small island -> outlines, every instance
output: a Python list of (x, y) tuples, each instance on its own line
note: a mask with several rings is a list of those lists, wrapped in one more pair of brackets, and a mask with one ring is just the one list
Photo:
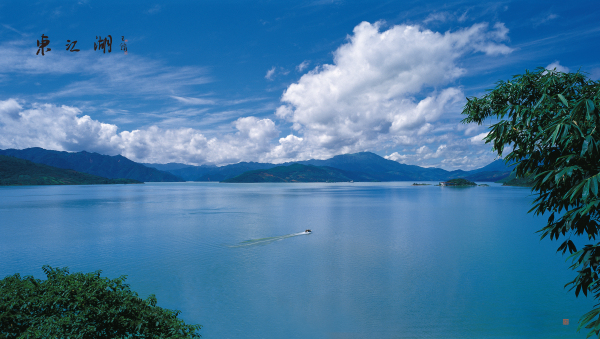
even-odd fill
[(514, 172), (509, 175), (511, 176), (498, 181), (496, 181), (503, 184), (503, 186), (510, 186), (529, 187), (533, 187), (535, 183), (534, 177), (532, 174), (528, 173), (524, 176), (526, 177), (521, 177), (517, 178), (515, 173)]
[(477, 184), (471, 181), (461, 178), (455, 178), (457, 179), (452, 179), (448, 181), (442, 182), (440, 182), (439, 186), (458, 187), (464, 187), (477, 186)]

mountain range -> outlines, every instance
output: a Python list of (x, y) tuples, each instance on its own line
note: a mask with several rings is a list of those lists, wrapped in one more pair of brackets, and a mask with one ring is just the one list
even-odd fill
[(370, 152), (361, 152), (359, 153), (338, 155), (326, 160), (308, 160), (278, 164), (246, 162), (218, 167), (214, 166), (193, 166), (175, 163), (167, 164), (144, 164), (148, 166), (164, 169), (171, 173), (188, 181), (224, 181), (240, 175), (248, 171), (266, 170), (281, 166), (288, 166), (293, 164), (310, 165), (320, 167), (329, 167), (343, 171), (346, 176), (355, 181), (411, 181), (415, 180), (430, 181), (443, 181), (458, 178), (465, 178), (472, 181), (496, 181), (508, 177), (512, 170), (510, 166), (505, 164), (503, 159), (499, 159), (482, 168), (470, 171), (457, 170), (449, 171), (437, 168), (426, 168), (413, 165), (408, 165), (389, 160)]
[[(47, 150), (40, 148), (29, 148), (21, 150), (12, 149), (0, 150), (0, 155), (6, 155), (60, 168), (73, 170), (113, 179), (120, 178), (132, 179), (144, 182), (216, 181), (222, 181), (236, 177), (248, 171), (266, 170), (281, 166), (289, 166), (293, 164), (321, 167), (327, 167), (342, 171), (340, 175), (355, 181), (444, 181), (456, 178), (463, 178), (473, 181), (497, 181), (509, 176), (512, 170), (502, 159), (497, 160), (482, 168), (470, 171), (457, 170), (449, 171), (438, 168), (426, 168), (413, 165), (408, 165), (389, 160), (370, 152), (363, 152), (351, 154), (338, 155), (326, 160), (309, 160), (279, 164), (248, 162), (243, 162), (218, 167), (213, 165), (196, 166), (177, 163), (161, 164), (139, 164), (120, 155), (114, 156), (103, 155), (84, 151), (75, 153)], [(294, 168), (298, 171), (306, 170), (309, 168)]]
[(110, 179), (68, 169), (62, 169), (32, 162), (30, 161), (13, 157), (0, 155), (0, 186), (29, 185), (82, 185), (105, 184), (141, 184), (141, 182), (130, 179)]
[(27, 160), (37, 163), (64, 169), (69, 169), (98, 176), (112, 179), (123, 178), (136, 180), (142, 182), (180, 182), (184, 180), (170, 173), (158, 170), (132, 161), (120, 155), (114, 156), (103, 155), (96, 153), (90, 153), (85, 151), (73, 153), (61, 151), (54, 151), (36, 147), (20, 150), (12, 149), (0, 150), (0, 155), (10, 156)]
[(248, 183), (271, 182), (339, 182), (362, 181), (378, 181), (368, 176), (353, 174), (332, 167), (324, 166), (317, 166), (294, 163), (288, 166), (279, 166), (268, 169), (263, 169), (248, 171), (241, 174), (235, 177), (223, 180), (224, 183)]

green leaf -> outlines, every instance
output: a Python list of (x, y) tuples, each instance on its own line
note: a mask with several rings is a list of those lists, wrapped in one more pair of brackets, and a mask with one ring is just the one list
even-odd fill
[(595, 106), (592, 100), (588, 99), (586, 101), (586, 106), (587, 114), (589, 115), (593, 114), (595, 107)]
[[(463, 121), (482, 124), (487, 121), (497, 119), (486, 139), (493, 145), (493, 150), (502, 157), (503, 151), (510, 149), (510, 153), (504, 155), (505, 159), (522, 161), (516, 165), (516, 171), (522, 175), (531, 174), (536, 181), (532, 192), (537, 195), (534, 201), (534, 207), (528, 211), (540, 215), (556, 212), (555, 218), (548, 218), (547, 225), (537, 232), (543, 238), (549, 235), (552, 240), (568, 234), (586, 233), (590, 242), (600, 236), (600, 193), (598, 188), (600, 179), (600, 131), (600, 116), (598, 107), (600, 103), (600, 82), (589, 79), (585, 74), (555, 72), (539, 68), (535, 71), (526, 71), (521, 75), (514, 75), (510, 81), (498, 81), (494, 89), (480, 98), (470, 98), (462, 113), (470, 117)], [(568, 238), (559, 249), (564, 253), (572, 252), (567, 260), (572, 259), (570, 268), (577, 271), (577, 277), (568, 285), (575, 294), (593, 292), (595, 299), (600, 300), (600, 266), (600, 242), (587, 245), (580, 252)], [(600, 319), (596, 320), (600, 310), (596, 309), (584, 319), (597, 337), (600, 332)], [(513, 126), (518, 129), (520, 133), (513, 133)]]
[(557, 95), (564, 105), (567, 107), (569, 106), (568, 103), (566, 99), (562, 94), (559, 94)]
[(573, 242), (570, 240), (568, 240), (567, 244), (569, 248), (570, 253), (572, 253), (577, 251), (575, 246)]
[(562, 125), (563, 124), (559, 124), (557, 125), (552, 137), (552, 141), (551, 143), (553, 146), (556, 142), (556, 139), (560, 130), (560, 129)]
[(546, 96), (546, 94), (543, 94), (539, 101), (536, 104), (533, 108), (533, 110), (536, 110), (538, 106), (542, 103)]
[(588, 149), (589, 143), (587, 139), (585, 140), (583, 141), (585, 142), (583, 142), (581, 151), (580, 156), (584, 156)]
[(594, 310), (590, 311), (584, 315), (582, 317), (579, 322), (579, 327), (578, 325), (577, 331), (579, 331), (583, 326), (589, 322), (600, 313), (600, 309), (592, 309)]
[(569, 199), (570, 202), (574, 200), (577, 195), (578, 195), (580, 190), (583, 188), (584, 182), (580, 182), (580, 183), (569, 191), (568, 190), (567, 194), (562, 198), (567, 199), (566, 197), (570, 194), (571, 194), (571, 197)]
[(590, 134), (590, 136), (587, 136), (585, 140), (587, 141), (589, 145), (588, 148), (588, 155), (591, 156), (593, 155), (593, 150), (595, 147), (595, 143), (593, 138)]
[(591, 182), (590, 187), (594, 196), (598, 196), (598, 175), (596, 175), (591, 178)]

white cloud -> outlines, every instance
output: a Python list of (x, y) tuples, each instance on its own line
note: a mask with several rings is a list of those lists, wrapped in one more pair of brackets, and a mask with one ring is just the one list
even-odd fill
[(557, 14), (552, 13), (548, 13), (541, 16), (538, 16), (532, 19), (533, 22), (535, 27), (546, 23), (555, 19), (559, 17)]
[(135, 161), (146, 162), (178, 162), (198, 164), (209, 163), (223, 164), (257, 160), (266, 157), (273, 148), (271, 141), (278, 136), (279, 132), (272, 120), (253, 117), (240, 118), (233, 122), (234, 133), (222, 135), (217, 138), (207, 138), (201, 131), (190, 128), (164, 129), (154, 126), (144, 129), (118, 132), (117, 125), (103, 123), (85, 115), (78, 108), (66, 106), (59, 106), (48, 104), (32, 104), (29, 108), (25, 108), (14, 99), (0, 101), (0, 149), (13, 148), (19, 149), (31, 147), (42, 147), (48, 149), (64, 151), (87, 151), (113, 155), (120, 154)]
[(545, 69), (551, 70), (555, 70), (561, 72), (568, 73), (570, 68), (560, 65), (559, 61), (554, 61), (554, 62), (545, 67)]
[(454, 21), (463, 22), (467, 20), (467, 15), (469, 10), (465, 10), (467, 11), (461, 13), (457, 12), (452, 13), (447, 11), (441, 12), (433, 12), (428, 15), (423, 21), (424, 24), (426, 24), (438, 22), (442, 23), (450, 21)]
[[(0, 74), (10, 77), (12, 73), (47, 74), (81, 74), (84, 80), (68, 85), (48, 97), (120, 93), (163, 97), (190, 106), (170, 112), (154, 111), (142, 114), (163, 119), (162, 128), (155, 126), (123, 131), (114, 123), (104, 123), (84, 114), (89, 109), (47, 104), (28, 104), (22, 100), (11, 99), (0, 102), (0, 148), (43, 147), (49, 149), (73, 151), (87, 150), (108, 154), (121, 154), (136, 161), (228, 164), (243, 161), (279, 162), (316, 158), (324, 159), (337, 154), (391, 149), (390, 159), (425, 166), (441, 166), (449, 169), (458, 166), (474, 167), (492, 157), (489, 147), (478, 144), (472, 136), (482, 131), (459, 123), (464, 94), (455, 81), (469, 72), (461, 64), (462, 58), (473, 53), (482, 53), (491, 61), (495, 55), (508, 53), (512, 50), (502, 42), (508, 40), (508, 30), (501, 22), (491, 28), (486, 24), (477, 24), (460, 30), (438, 33), (415, 26), (399, 25), (380, 32), (381, 23), (371, 24), (363, 21), (333, 54), (333, 63), (315, 67), (286, 89), (277, 108), (272, 107), (284, 128), (291, 127), (293, 132), (281, 137), (276, 123), (272, 119), (253, 117), (257, 112), (228, 111), (211, 114), (191, 105), (232, 105), (236, 102), (187, 95), (184, 86), (211, 81), (200, 68), (170, 68), (147, 59), (118, 56), (109, 59), (83, 53), (76, 58), (62, 57), (34, 58), (23, 52), (26, 48), (18, 43), (0, 45), (0, 65)], [(273, 66), (265, 75), (268, 80), (289, 73), (285, 69)], [(183, 125), (190, 126), (189, 117), (203, 115), (195, 123), (195, 128), (176, 128)], [(216, 130), (197, 129), (218, 123), (222, 124)], [(305, 70), (309, 62), (303, 63), (296, 68)]]
[(391, 154), (383, 157), (386, 159), (396, 161), (400, 163), (403, 163), (404, 160), (408, 158), (408, 156), (399, 154), (398, 152), (394, 152)]
[(272, 68), (268, 70), (265, 76), (266, 79), (269, 80), (273, 80), (273, 77), (275, 73), (276, 69), (276, 68), (274, 65)]
[(442, 118), (450, 118), (449, 113), (457, 113), (464, 102), (464, 95), (460, 88), (451, 86), (452, 82), (468, 72), (457, 64), (461, 57), (474, 52), (482, 52), (490, 56), (509, 53), (511, 49), (500, 42), (507, 40), (508, 29), (500, 22), (490, 31), (487, 24), (478, 24), (454, 32), (438, 33), (415, 26), (401, 25), (380, 32), (381, 23), (372, 24), (364, 22), (355, 27), (353, 35), (348, 37), (348, 42), (339, 47), (334, 53), (334, 63), (320, 66), (302, 76), (298, 82), (289, 86), (282, 96), (283, 105), (276, 110), (276, 116), (293, 124), (292, 128), (302, 136), (303, 150), (297, 154), (298, 158), (318, 157), (322, 158), (342, 153), (376, 149), (384, 146), (392, 146), (422, 141), (423, 137), (432, 132)]
[(26, 37), (29, 35), (27, 34), (26, 34), (16, 29), (11, 26), (4, 24), (2, 24), (3, 27), (19, 34), (24, 37)]
[(161, 10), (161, 6), (157, 4), (156, 4), (144, 12), (147, 14), (153, 14), (159, 12)]
[(299, 72), (301, 72), (303, 71), (309, 66), (310, 62), (311, 61), (306, 60), (299, 64), (300, 65), (296, 66), (296, 70)]
[(427, 17), (423, 22), (423, 23), (427, 23), (426, 24), (430, 22), (437, 21), (444, 22), (448, 20), (450, 15), (448, 12), (438, 12), (436, 13), (430, 13)]
[(278, 67), (273, 66), (272, 68), (268, 70), (264, 78), (270, 81), (274, 80), (274, 78), (277, 74), (286, 75), (290, 73), (290, 71), (282, 67), (276, 68)]
[(209, 83), (212, 79), (206, 75), (206, 70), (199, 67), (171, 67), (155, 61), (133, 54), (125, 55), (115, 52), (119, 45), (113, 42), (113, 55), (109, 58), (91, 50), (82, 50), (77, 53), (57, 53), (53, 50), (43, 57), (35, 55), (36, 49), (32, 49), (27, 41), (13, 41), (0, 44), (0, 74), (5, 75), (0, 80), (5, 81), (10, 81), (14, 75), (78, 75), (81, 80), (70, 83), (64, 87), (56, 89), (56, 92), (45, 94), (44, 98), (63, 97), (74, 97), (98, 94), (111, 94), (165, 96), (177, 92), (181, 92), (187, 86)]
[(489, 132), (486, 132), (479, 134), (470, 138), (471, 143), (476, 144), (481, 144), (481, 145), (485, 144), (484, 138), (487, 137), (487, 136)]
[(5, 116), (12, 119), (18, 119), (19, 117), (19, 112), (21, 111), (22, 107), (15, 99), (9, 99), (5, 101), (0, 101), (0, 116)]
[(468, 139), (460, 139), (448, 138), (449, 143), (442, 143), (433, 151), (427, 145), (406, 149), (401, 153), (395, 152), (385, 156), (386, 159), (408, 164), (412, 164), (424, 167), (440, 167), (451, 170), (456, 169), (470, 170), (480, 168), (488, 164), (494, 160), (494, 154), (490, 152), (490, 148), (478, 143), (474, 144)]
[(195, 98), (191, 97), (187, 97), (171, 96), (171, 98), (173, 98), (184, 104), (191, 105), (214, 105), (216, 101), (209, 99)]

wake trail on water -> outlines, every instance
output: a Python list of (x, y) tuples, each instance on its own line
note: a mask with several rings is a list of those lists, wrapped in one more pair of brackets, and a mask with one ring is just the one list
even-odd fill
[(297, 236), (311, 234), (307, 232), (298, 232), (300, 233), (295, 233), (281, 236), (262, 238), (256, 239), (252, 239), (240, 242), (239, 244), (233, 245), (227, 245), (227, 247), (234, 248), (254, 246), (261, 245), (265, 245), (273, 242), (282, 240), (288, 238)]

